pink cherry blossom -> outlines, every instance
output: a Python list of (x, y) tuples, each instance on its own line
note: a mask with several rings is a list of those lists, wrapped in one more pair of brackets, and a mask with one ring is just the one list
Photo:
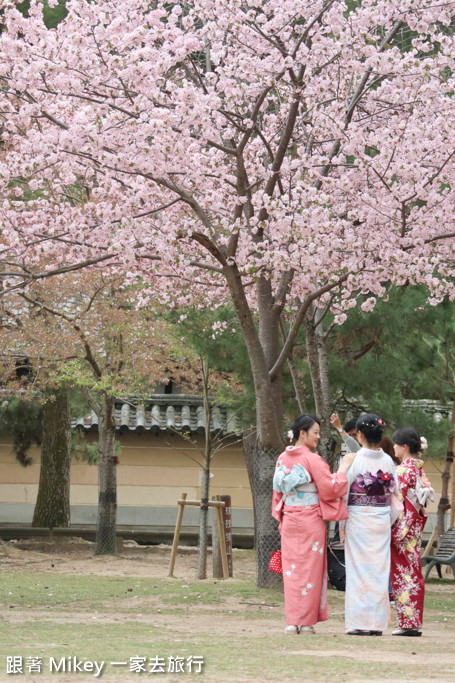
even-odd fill
[[(174, 6), (165, 1), (127, 0), (67, 1), (68, 16), (54, 30), (45, 29), (40, 0), (32, 0), (29, 18), (24, 18), (11, 3), (5, 6), (0, 40), (1, 126), (0, 176), (2, 239), (8, 250), (31, 268), (44, 253), (51, 267), (93, 255), (111, 255), (117, 267), (143, 276), (165, 304), (182, 310), (186, 305), (216, 306), (230, 299), (236, 308), (257, 381), (258, 427), (262, 442), (277, 445), (281, 418), (272, 417), (272, 394), (309, 304), (331, 309), (340, 324), (361, 294), (365, 298), (364, 310), (370, 310), (388, 283), (428, 285), (433, 303), (447, 296), (453, 300), (455, 150), (454, 55), (451, 25), (455, 3), (406, 0), (364, 0), (353, 7), (342, 2), (295, 0), (198, 0)], [(279, 332), (279, 315), (285, 316), (290, 336), (282, 344)], [(34, 192), (24, 201), (18, 189), (27, 187)]]

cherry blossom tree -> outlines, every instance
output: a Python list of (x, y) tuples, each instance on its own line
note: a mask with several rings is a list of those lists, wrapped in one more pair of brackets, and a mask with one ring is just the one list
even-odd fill
[[(98, 450), (99, 492), (97, 529), (95, 554), (116, 554), (117, 476), (116, 429), (114, 411), (116, 399), (136, 400), (150, 392), (156, 383), (165, 382), (171, 376), (178, 380), (181, 366), (179, 343), (162, 318), (158, 318), (152, 309), (137, 311), (137, 292), (118, 275), (91, 269), (83, 273), (72, 274), (53, 281), (54, 287), (49, 287), (49, 283), (36, 282), (25, 291), (10, 293), (4, 301), (4, 332), (1, 339), (4, 360), (26, 356), (31, 376), (27, 379), (29, 393), (39, 388), (68, 386), (81, 388), (98, 421)], [(69, 485), (69, 464), (63, 473), (61, 485)], [(185, 367), (185, 375), (191, 378), (191, 370)]]
[[(165, 304), (182, 307), (191, 302), (215, 305), (229, 298), (235, 307), (251, 362), (257, 405), (256, 508), (268, 512), (256, 520), (260, 586), (267, 582), (267, 558), (277, 532), (269, 519), (270, 479), (275, 457), (283, 442), (281, 377), (300, 327), (312, 308), (333, 311), (339, 324), (360, 293), (367, 296), (361, 307), (368, 311), (385, 292), (385, 283), (424, 283), (431, 289), (433, 304), (446, 294), (453, 298), (454, 129), (453, 20), (455, 2), (417, 0), (197, 0), (175, 3), (158, 0), (68, 0), (66, 18), (51, 32), (43, 24), (41, 1), (31, 0), (28, 19), (6, 3), (0, 48), (1, 114), (3, 149), (0, 167), (3, 236), (19, 250), (23, 238), (45, 241), (46, 256), (57, 261), (64, 245), (68, 261), (110, 253), (128, 273), (142, 271)], [(21, 182), (36, 196), (20, 203)]]

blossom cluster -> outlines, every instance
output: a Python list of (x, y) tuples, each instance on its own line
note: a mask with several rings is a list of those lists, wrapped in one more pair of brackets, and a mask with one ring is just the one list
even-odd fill
[(0, 162), (0, 210), (3, 238), (10, 253), (33, 264), (38, 252), (53, 262), (72, 262), (83, 254), (112, 253), (113, 262), (132, 272), (143, 272), (166, 303), (219, 305), (241, 278), (249, 306), (259, 306), (258, 279), (268, 279), (277, 306), (293, 305), (316, 292), (317, 305), (330, 305), (339, 323), (362, 294), (362, 309), (369, 312), (385, 291), (384, 282), (426, 284), (435, 303), (447, 294), (454, 298), (453, 265), (455, 243), (453, 239), (455, 115), (451, 95), (455, 85), (454, 50), (450, 34), (454, 3), (437, 4), (427, 0), (365, 0), (355, 3), (291, 0), (225, 0), (194, 0), (181, 6), (163, 1), (123, 0), (121, 7), (113, 0), (69, 0), (67, 17), (52, 31), (44, 26), (41, 0), (32, 0), (27, 19), (11, 4), (5, 6), (0, 44), (2, 151)]

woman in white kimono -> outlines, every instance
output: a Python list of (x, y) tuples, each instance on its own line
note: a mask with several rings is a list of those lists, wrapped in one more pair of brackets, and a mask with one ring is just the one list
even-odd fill
[[(402, 507), (398, 499), (398, 487), (393, 460), (380, 447), (384, 424), (376, 414), (366, 414), (357, 420), (357, 437), (362, 447), (355, 455), (347, 474), (348, 482), (348, 493), (347, 502), (349, 517), (346, 523), (345, 538), (346, 585), (345, 608), (346, 631), (348, 635), (380, 636), (387, 627), (389, 620), (389, 586), (391, 527)], [(349, 453), (346, 457), (350, 459), (354, 456)]]

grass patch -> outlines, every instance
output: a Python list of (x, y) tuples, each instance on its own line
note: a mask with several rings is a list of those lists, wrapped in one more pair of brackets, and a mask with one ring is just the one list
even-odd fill
[[(216, 680), (233, 680), (240, 681), (244, 678), (251, 680), (278, 681), (283, 680), (283, 666), (286, 680), (313, 680), (318, 680), (323, 665), (325, 680), (352, 675), (352, 660), (343, 656), (331, 657), (325, 655), (328, 643), (314, 637), (310, 642), (297, 642), (289, 643), (285, 636), (277, 636), (274, 628), (270, 636), (257, 639), (240, 633), (236, 636), (230, 635), (228, 642), (224, 635), (202, 634), (186, 637), (174, 631), (163, 634), (161, 629), (146, 627), (139, 623), (117, 624), (88, 624), (83, 627), (65, 624), (39, 623), (31, 621), (12, 628), (8, 635), (11, 645), (4, 643), (0, 646), (0, 653), (26, 658), (40, 656), (43, 662), (44, 672), (48, 671), (51, 657), (56, 661), (76, 655), (89, 661), (105, 662), (105, 675), (108, 680), (124, 680), (129, 667), (113, 667), (112, 662), (124, 661), (130, 663), (131, 658), (144, 657), (148, 661), (159, 656), (168, 668), (170, 659), (203, 656), (205, 663), (205, 676), (216, 674)], [(367, 680), (375, 670), (386, 678), (390, 675), (392, 681), (395, 668), (394, 662), (379, 664), (355, 661), (356, 677)], [(299, 650), (310, 648), (314, 652), (302, 654)], [(368, 660), (368, 649), (364, 654)]]
[[(206, 683), (224, 682), (317, 681), (409, 681), (409, 660), (421, 679), (454, 680), (455, 643), (452, 637), (455, 609), (453, 582), (433, 580), (427, 587), (424, 637), (419, 639), (390, 638), (391, 628), (383, 638), (354, 638), (344, 635), (344, 593), (329, 591), (329, 622), (317, 626), (318, 636), (285, 637), (283, 630), (285, 623), (282, 593), (256, 589), (254, 577), (243, 577), (222, 581), (191, 581), (172, 578), (90, 576), (4, 571), (2, 575), (2, 638), (0, 642), (0, 680), (11, 680), (6, 674), (6, 656), (42, 657), (42, 675), (29, 679), (65, 683), (93, 680), (93, 673), (49, 673), (49, 661), (75, 656), (88, 661), (105, 662), (103, 680), (127, 682), (141, 680), (136, 672), (130, 670), (134, 658), (143, 658), (147, 669), (142, 679), (150, 680), (150, 663), (155, 657), (163, 661), (166, 669), (165, 683), (188, 679), (190, 675), (169, 672), (170, 661), (201, 656), (205, 662), (203, 671), (196, 679)], [(121, 667), (111, 664), (123, 661), (127, 664)]]
[(14, 574), (4, 573), (2, 577), (2, 602), (5, 607), (24, 609), (42, 609), (66, 608), (76, 611), (112, 609), (122, 612), (136, 611), (137, 601), (146, 598), (152, 603), (155, 597), (157, 603), (168, 605), (180, 605), (201, 603), (205, 605), (220, 605), (233, 598), (265, 605), (282, 604), (284, 598), (278, 593), (257, 589), (250, 578), (233, 581), (200, 581), (186, 582), (174, 579), (101, 577), (97, 576), (70, 576), (62, 575), (54, 576), (34, 574)]

